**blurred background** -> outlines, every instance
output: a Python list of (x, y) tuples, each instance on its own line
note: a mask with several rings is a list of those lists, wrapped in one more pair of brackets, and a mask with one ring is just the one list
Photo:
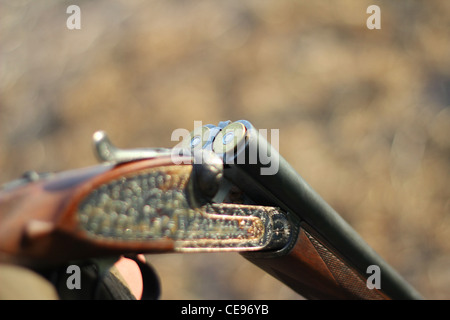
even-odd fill
[[(94, 1), (16, 0), (0, 2), (0, 185), (18, 177), (27, 170), (58, 171), (97, 164), (90, 139), (95, 130), (106, 130), (115, 144), (124, 147), (170, 147), (176, 144), (169, 139), (175, 128), (193, 129), (194, 121), (216, 124), (220, 121), (246, 119), (259, 128), (280, 130), (279, 151), (293, 166), (362, 236), (384, 258), (428, 299), (450, 299), (450, 0), (355, 1), (233, 0), (224, 1), (122, 0)], [(173, 254), (147, 256), (161, 277), (163, 299), (297, 299), (302, 298), (248, 262), (237, 253), (221, 254)], [(381, 30), (368, 30), (366, 7), (376, 3), (381, 9)], [(81, 30), (68, 30), (66, 8), (74, 3), (81, 8)]]

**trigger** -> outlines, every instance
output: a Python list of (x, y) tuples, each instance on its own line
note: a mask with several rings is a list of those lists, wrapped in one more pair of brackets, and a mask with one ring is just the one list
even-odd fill
[(159, 277), (153, 267), (148, 263), (143, 255), (139, 254), (140, 255), (127, 255), (124, 257), (131, 260), (135, 263), (133, 268), (137, 266), (139, 268), (141, 277), (141, 278), (137, 280), (135, 275), (140, 273), (134, 273), (130, 279), (129, 285), (131, 291), (136, 297), (136, 299), (145, 300), (157, 300), (161, 294)]

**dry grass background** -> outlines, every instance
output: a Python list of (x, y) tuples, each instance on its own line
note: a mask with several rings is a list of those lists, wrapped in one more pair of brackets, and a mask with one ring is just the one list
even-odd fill
[[(215, 124), (222, 120), (248, 119), (258, 128), (280, 128), (280, 152), (321, 195), (391, 264), (428, 299), (449, 299), (450, 293), (450, 2), (446, 0), (358, 1), (270, 1), (262, 0), (236, 1), (105, 1), (46, 1), (17, 0), (0, 2), (0, 184), (22, 175), (25, 170), (56, 171), (96, 164), (90, 140), (94, 130), (105, 129), (119, 146), (126, 147), (171, 147), (170, 135), (175, 128), (193, 129), (194, 120)], [(172, 254), (148, 256), (160, 274), (164, 299), (295, 299), (299, 296), (236, 254)], [(366, 8), (373, 3), (381, 7), (382, 30), (368, 30)], [(66, 9), (72, 3), (81, 7), (81, 30), (68, 30)]]

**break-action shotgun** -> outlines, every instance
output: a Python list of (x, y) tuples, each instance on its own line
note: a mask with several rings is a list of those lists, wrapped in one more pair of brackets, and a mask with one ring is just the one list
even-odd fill
[(228, 121), (196, 128), (174, 148), (121, 149), (112, 144), (103, 131), (94, 133), (95, 150), (102, 163), (91, 167), (50, 174), (30, 173), (25, 177), (4, 185), (0, 193), (0, 262), (24, 266), (37, 270), (46, 270), (76, 261), (100, 260), (115, 257), (166, 252), (216, 252), (235, 251), (308, 299), (421, 299), (420, 294), (374, 251), (338, 213), (317, 194), (254, 126), (248, 121), (241, 120), (234, 122)]

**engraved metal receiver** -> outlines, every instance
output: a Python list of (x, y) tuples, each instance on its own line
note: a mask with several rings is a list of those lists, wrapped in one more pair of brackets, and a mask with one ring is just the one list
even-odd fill
[[(142, 242), (148, 243), (170, 239), (174, 244), (174, 250), (179, 252), (196, 251), (249, 251), (282, 248), (290, 238), (290, 229), (285, 216), (278, 208), (274, 207), (257, 205), (245, 199), (245, 195), (223, 177), (223, 160), (213, 150), (214, 138), (231, 122), (221, 122), (218, 127), (208, 125), (195, 129), (183, 142), (184, 155), (189, 154), (192, 165), (179, 166), (171, 165), (157, 166), (113, 179), (103, 183), (87, 194), (78, 206), (77, 215), (79, 226), (87, 236), (97, 240)], [(106, 133), (98, 130), (93, 137), (95, 149), (100, 160), (119, 166), (134, 161), (177, 157), (180, 150), (160, 148), (121, 149), (112, 144)]]

